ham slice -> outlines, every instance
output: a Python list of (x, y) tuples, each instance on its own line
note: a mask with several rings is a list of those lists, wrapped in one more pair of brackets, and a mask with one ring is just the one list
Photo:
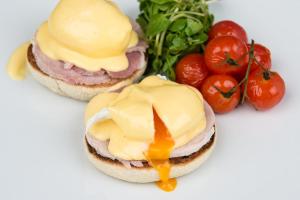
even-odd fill
[(107, 72), (109, 76), (113, 79), (124, 79), (131, 76), (135, 71), (143, 67), (144, 67), (146, 58), (145, 57), (145, 53), (147, 46), (147, 45), (144, 41), (140, 41), (137, 45), (137, 46), (130, 48), (127, 51), (127, 55), (129, 62), (129, 66), (126, 70), (118, 72)]
[[(203, 146), (209, 142), (215, 131), (214, 124), (215, 126), (215, 117), (214, 113), (212, 109), (208, 104), (206, 101), (205, 104), (204, 102), (206, 118), (207, 122), (205, 130), (198, 134), (195, 138), (185, 145), (175, 149), (174, 150), (171, 155), (171, 158), (181, 157), (190, 155), (196, 152), (202, 148)], [(117, 160), (121, 162), (125, 167), (129, 168), (132, 166), (139, 167), (143, 167), (143, 162), (141, 161), (129, 161), (121, 159), (118, 158), (112, 155), (108, 150), (108, 145), (109, 141), (101, 141), (96, 139), (90, 135), (86, 133), (86, 137), (89, 144), (96, 150), (98, 154), (102, 156), (113, 160)]]
[[(75, 85), (86, 85), (88, 86), (104, 84), (113, 84), (123, 79), (129, 78), (131, 76), (137, 71), (145, 66), (146, 62), (146, 57), (145, 55), (147, 47), (146, 41), (140, 40), (137, 45), (128, 49), (126, 53), (129, 62), (129, 66), (126, 70), (118, 72), (112, 72), (101, 70), (97, 72), (90, 72), (76, 66), (71, 63), (57, 60), (53, 60), (43, 53), (40, 48), (36, 42), (33, 43), (33, 54), (35, 58), (37, 64), (41, 71), (53, 78), (58, 79), (70, 84)], [(141, 35), (142, 33), (140, 28), (137, 23), (133, 23), (133, 27), (135, 31)]]
[[(33, 54), (35, 58), (37, 64), (41, 71), (42, 71), (51, 77), (57, 79), (61, 80), (70, 84), (79, 85), (96, 85), (109, 83), (112, 84), (116, 82), (120, 79), (125, 79), (131, 76), (135, 72), (143, 67), (144, 67), (146, 61), (145, 56), (146, 46), (138, 46), (134, 49), (130, 49), (130, 52), (126, 53), (127, 57), (129, 61), (129, 66), (126, 70), (118, 72), (111, 72), (103, 70), (96, 72), (90, 72), (69, 63), (66, 63), (62, 61), (54, 60), (45, 55), (36, 43), (33, 47)], [(140, 43), (138, 44), (144, 45), (144, 43)]]
[(92, 73), (76, 67), (69, 63), (65, 63), (61, 61), (53, 60), (48, 57), (42, 52), (37, 44), (33, 45), (33, 54), (35, 58), (37, 64), (41, 71), (53, 78), (58, 79), (70, 84), (77, 85), (94, 85), (106, 83), (112, 81), (110, 77), (103, 71), (102, 70), (98, 72)]

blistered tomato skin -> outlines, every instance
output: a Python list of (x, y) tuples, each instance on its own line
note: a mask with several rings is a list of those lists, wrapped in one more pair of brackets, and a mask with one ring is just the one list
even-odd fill
[(256, 109), (262, 111), (270, 109), (280, 103), (283, 98), (285, 94), (285, 90), (286, 90), (284, 81), (278, 73), (274, 72), (270, 72), (264, 71), (260, 69), (256, 70), (250, 74), (247, 89), (247, 99), (249, 103), (253, 105)]
[(205, 63), (204, 56), (200, 54), (189, 54), (181, 59), (176, 66), (176, 82), (193, 86), (197, 88), (200, 88), (204, 80), (208, 75), (208, 71), (207, 67)]
[(248, 41), (247, 33), (246, 33), (245, 29), (238, 24), (232, 21), (228, 20), (224, 20), (217, 23), (212, 27), (209, 33), (209, 40), (212, 40), (217, 37), (224, 36), (233, 36), (238, 38), (247, 43)]
[(209, 70), (210, 71), (215, 74), (222, 74), (233, 75), (241, 73), (246, 71), (249, 56), (248, 53), (248, 49), (246, 43), (239, 39), (235, 37), (229, 36), (222, 36), (216, 38), (209, 42), (205, 50), (205, 62)]
[(240, 99), (240, 87), (237, 87), (236, 91), (235, 91), (230, 95), (227, 93), (231, 90), (236, 86), (238, 85), (238, 83), (233, 77), (226, 75), (212, 75), (206, 79), (201, 88), (201, 92), (205, 100), (208, 102), (215, 112), (220, 114), (227, 113), (233, 110), (238, 106)]

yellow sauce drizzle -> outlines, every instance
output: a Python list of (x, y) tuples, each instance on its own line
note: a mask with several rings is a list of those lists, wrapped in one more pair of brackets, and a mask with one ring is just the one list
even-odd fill
[(14, 51), (9, 60), (7, 66), (7, 72), (11, 79), (16, 80), (23, 80), (26, 76), (26, 69), (27, 55), (27, 51), (30, 44), (30, 42), (27, 42), (23, 44)]

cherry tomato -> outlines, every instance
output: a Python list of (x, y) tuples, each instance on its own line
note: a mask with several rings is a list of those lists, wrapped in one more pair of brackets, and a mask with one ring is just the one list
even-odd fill
[(205, 61), (207, 66), (210, 71), (216, 74), (224, 74), (233, 75), (244, 72), (247, 66), (249, 56), (248, 53), (248, 49), (246, 43), (235, 37), (231, 36), (222, 36), (214, 39), (207, 44), (205, 51)]
[(247, 89), (247, 98), (248, 102), (254, 106), (257, 110), (266, 110), (271, 108), (278, 104), (282, 99), (284, 97), (285, 91), (285, 83), (284, 81), (278, 73), (260, 69), (257, 69), (249, 75), (249, 79)]
[(204, 56), (200, 54), (191, 54), (182, 58), (178, 63), (176, 67), (176, 81), (180, 83), (190, 85), (199, 88), (204, 80), (208, 75), (208, 70), (204, 60)]
[[(251, 72), (259, 68), (263, 67), (265, 69), (270, 69), (272, 64), (271, 63), (271, 53), (269, 49), (264, 46), (260, 44), (255, 44), (254, 47), (254, 56), (257, 62), (254, 61), (251, 66)], [(249, 44), (247, 45), (248, 49), (249, 51), (251, 46), (250, 44)]]
[[(204, 98), (210, 105), (216, 113), (226, 113), (231, 111), (235, 108), (236, 108), (239, 103), (240, 99), (240, 87), (237, 86), (238, 82), (232, 77), (228, 75), (212, 75), (207, 78), (204, 82), (201, 88), (201, 92)], [(234, 87), (237, 87), (235, 91), (232, 91)]]
[[(256, 60), (253, 60), (251, 67), (250, 72), (252, 72), (259, 68), (270, 69), (272, 64), (271, 63), (271, 53), (269, 49), (260, 44), (254, 44), (254, 56)], [(234, 76), (238, 81), (240, 81), (244, 79), (248, 65), (247, 63), (247, 66), (244, 71), (241, 72)], [(248, 51), (250, 51), (251, 45), (252, 44), (247, 44)]]
[(233, 36), (238, 38), (246, 43), (248, 42), (248, 38), (245, 29), (238, 24), (232, 21), (228, 20), (223, 20), (225, 21), (221, 21), (212, 26), (212, 27), (209, 33), (209, 40), (211, 40), (217, 37), (222, 36)]

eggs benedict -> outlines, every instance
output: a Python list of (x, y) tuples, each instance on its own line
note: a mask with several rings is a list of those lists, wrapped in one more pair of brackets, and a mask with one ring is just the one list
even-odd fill
[[(142, 32), (138, 24), (132, 21), (125, 15), (121, 11), (112, 1), (106, 0), (61, 0), (58, 4), (47, 21), (42, 24), (37, 31), (33, 41), (27, 45), (27, 66), (34, 78), (47, 87), (58, 94), (85, 101), (90, 99), (99, 93), (105, 92), (118, 91), (138, 80), (143, 73), (146, 67), (146, 54), (147, 44), (141, 38)], [(8, 71), (11, 77), (15, 79), (23, 79), (17, 76), (23, 74), (24, 66), (23, 58), (19, 55), (22, 50), (18, 49), (11, 58), (8, 64)], [(23, 44), (21, 49), (25, 49)]]
[(159, 187), (166, 191), (171, 191), (175, 189), (176, 185), (176, 177), (182, 176), (193, 171), (203, 163), (208, 157), (212, 151), (215, 144), (215, 117), (213, 112), (209, 105), (204, 101), (202, 96), (199, 91), (192, 87), (175, 83), (156, 76), (151, 76), (146, 78), (138, 84), (134, 84), (125, 88), (121, 93), (107, 93), (99, 94), (90, 101), (86, 109), (85, 117), (86, 131), (84, 141), (85, 148), (89, 159), (99, 170), (110, 176), (130, 182), (145, 183), (152, 182), (156, 182)]

